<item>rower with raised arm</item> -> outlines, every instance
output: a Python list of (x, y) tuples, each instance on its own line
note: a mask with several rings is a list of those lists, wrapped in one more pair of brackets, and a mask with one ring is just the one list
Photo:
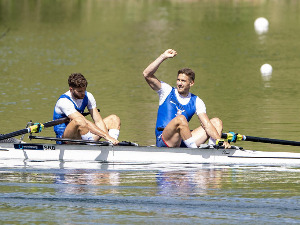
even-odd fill
[[(118, 138), (120, 131), (120, 121), (119, 117), (115, 115), (111, 115), (103, 119), (98, 111), (96, 106), (96, 102), (94, 97), (91, 93), (86, 91), (88, 83), (85, 77), (80, 73), (74, 73), (69, 76), (68, 81), (69, 87), (69, 91), (60, 96), (55, 106), (54, 111), (53, 118), (54, 120), (66, 117), (70, 118), (70, 122), (65, 123), (54, 126), (54, 130), (57, 138), (64, 138), (88, 140), (93, 141), (98, 141), (101, 137), (108, 141), (115, 145), (119, 144)], [(86, 119), (82, 114), (86, 107), (89, 111), (94, 122), (92, 122)]]
[[(177, 76), (177, 83), (176, 88), (172, 87), (168, 84), (158, 79), (155, 74), (162, 62), (169, 58), (173, 58), (178, 54), (174, 49), (168, 49), (162, 54), (145, 69), (143, 73), (145, 79), (151, 88), (159, 94), (159, 106), (157, 115), (156, 128), (155, 132), (156, 136), (156, 147), (183, 147), (196, 148), (207, 141), (209, 138), (209, 144), (214, 144), (220, 140), (223, 128), (222, 121), (218, 118), (209, 119), (206, 113), (206, 108), (204, 102), (197, 96), (189, 92), (191, 87), (194, 85), (195, 73), (190, 68), (184, 68), (179, 70)], [(201, 124), (201, 126), (190, 132), (189, 122), (194, 114), (197, 114)], [(224, 142), (225, 147), (229, 148), (230, 146), (228, 142)]]

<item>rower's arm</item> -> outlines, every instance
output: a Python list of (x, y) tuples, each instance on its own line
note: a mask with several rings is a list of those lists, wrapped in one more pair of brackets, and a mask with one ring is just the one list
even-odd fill
[(92, 108), (94, 109), (89, 109), (89, 111), (94, 122), (97, 127), (100, 128), (100, 129), (108, 134), (108, 131), (106, 126), (100, 114), (96, 108)]
[(159, 79), (154, 75), (157, 70), (162, 62), (167, 59), (175, 57), (177, 53), (176, 51), (172, 49), (168, 49), (162, 54), (146, 68), (143, 72), (144, 77), (147, 82), (152, 89), (156, 91), (158, 91), (161, 87), (161, 83)]
[(107, 140), (108, 140), (109, 136), (107, 131), (106, 133), (105, 130), (100, 129), (100, 128), (90, 121), (85, 118), (82, 114), (77, 111), (73, 113), (68, 116), (71, 120), (73, 120), (78, 117), (82, 117), (83, 120), (88, 124), (88, 128), (90, 131), (92, 133)]
[(84, 119), (84, 116), (80, 113), (77, 111), (74, 112), (69, 115), (68, 116), (69, 119), (72, 120), (73, 120), (78, 117), (83, 117)]

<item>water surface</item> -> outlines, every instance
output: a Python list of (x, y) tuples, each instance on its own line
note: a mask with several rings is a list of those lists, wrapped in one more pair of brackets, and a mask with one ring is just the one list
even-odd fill
[(137, 224), (145, 223), (162, 224), (238, 224), (242, 223), (247, 224), (298, 224), (300, 220), (299, 213), (299, 169), (270, 168), (254, 167), (237, 167), (204, 165), (197, 168), (183, 168), (175, 170), (158, 169), (152, 170), (141, 170), (133, 169), (129, 170), (63, 169), (56, 169), (44, 170), (27, 167), (27, 169), (20, 169), (2, 168), (0, 178), (1, 202), (0, 211), (2, 223), (7, 224), (12, 221), (16, 224), (27, 223), (38, 224), (42, 223), (53, 224)]
[[(148, 87), (142, 75), (143, 69), (167, 48), (177, 49), (178, 55), (162, 64), (156, 75), (162, 80), (175, 86), (177, 70), (183, 67), (190, 67), (196, 71), (196, 81), (191, 91), (205, 102), (209, 117), (220, 117), (224, 124), (224, 131), (233, 131), (248, 135), (299, 141), (299, 127), (300, 119), (299, 69), (300, 3), (295, 0), (270, 1), (172, 0), (113, 0), (62, 1), (42, 0), (0, 0), (0, 133), (6, 133), (24, 128), (29, 120), (36, 122), (45, 122), (52, 119), (53, 108), (59, 96), (68, 89), (67, 78), (73, 72), (82, 72), (89, 81), (88, 90), (94, 94), (103, 117), (113, 113), (119, 115), (122, 121), (120, 140), (134, 141), (142, 145), (154, 145), (154, 131), (158, 101), (157, 95)], [(6, 162), (1, 162), (0, 173), (0, 213), (2, 224), (203, 224), (299, 224), (299, 169), (275, 167), (233, 167), (212, 165), (147, 167), (137, 165), (125, 168), (120, 166), (99, 164), (94, 169), (86, 170), (75, 167), (48, 168), (38, 162), (36, 167), (28, 166), (25, 162), (8, 166)], [(286, 151), (299, 152), (299, 147), (294, 147), (242, 142), (238, 144), (246, 148), (267, 151)], [(269, 32), (259, 36), (254, 29), (254, 20), (262, 15), (270, 21)], [(259, 70), (264, 62), (273, 65), (273, 75), (267, 79), (263, 79)], [(51, 128), (43, 130), (43, 136), (54, 136)], [(191, 122), (191, 129), (200, 125), (195, 117)]]
[[(13, 131), (24, 127), (29, 120), (44, 122), (52, 119), (53, 108), (58, 97), (68, 89), (67, 80), (68, 75), (73, 72), (81, 72), (86, 76), (89, 82), (88, 90), (94, 94), (103, 117), (115, 112), (122, 120), (121, 139), (136, 141), (142, 144), (153, 144), (156, 113), (158, 101), (157, 96), (148, 86), (141, 75), (145, 67), (167, 48), (175, 48), (178, 53), (177, 57), (162, 64), (157, 74), (160, 79), (175, 86), (177, 70), (183, 67), (190, 67), (196, 71), (196, 81), (192, 91), (205, 101), (209, 117), (220, 117), (224, 122), (224, 131), (234, 131), (248, 135), (298, 140), (299, 132), (299, 95), (298, 88), (300, 79), (298, 75), (299, 65), (297, 60), (300, 48), (297, 40), (299, 35), (299, 1), (175, 1), (126, 1), (122, 0), (112, 1), (105, 0), (91, 1), (13, 1), (1, 0), (0, 32), (2, 35), (0, 40), (1, 100), (0, 104), (1, 132)], [(262, 15), (270, 21), (270, 28), (267, 34), (260, 36), (254, 30), (254, 20)], [(269, 81), (263, 81), (258, 68), (265, 63), (271, 63), (274, 71)], [(258, 145), (253, 148), (282, 150), (272, 146)], [(192, 122), (191, 128), (200, 126), (196, 117)], [(52, 129), (48, 129), (44, 134), (53, 135)], [(245, 143), (246, 147), (254, 145)]]

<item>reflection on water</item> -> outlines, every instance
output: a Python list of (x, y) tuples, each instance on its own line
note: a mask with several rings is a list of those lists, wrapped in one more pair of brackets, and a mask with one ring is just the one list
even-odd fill
[(119, 186), (120, 184), (119, 172), (94, 172), (83, 170), (67, 170), (66, 173), (55, 174), (55, 178), (54, 183), (57, 184), (63, 184), (63, 186), (60, 186), (59, 191), (71, 194), (77, 194), (84, 193), (97, 194), (93, 192), (97, 190), (90, 187), (97, 186), (110, 186), (110, 187), (105, 194), (112, 193), (118, 193), (113, 187), (115, 186)]
[(185, 171), (161, 172), (157, 174), (157, 181), (159, 192), (159, 194), (164, 195), (178, 195), (183, 196), (208, 194), (209, 190), (217, 189), (221, 188), (222, 184), (221, 180), (222, 176), (222, 170), (214, 169), (209, 169), (205, 170), (191, 171)]
[[(255, 220), (257, 224), (274, 223), (299, 223), (300, 217), (295, 212), (300, 210), (298, 202), (300, 194), (298, 186), (299, 169), (286, 169), (278, 167), (234, 167), (206, 165), (202, 168), (192, 169), (187, 167), (176, 170), (98, 170), (76, 169), (54, 169), (50, 170), (36, 169), (19, 170), (14, 168), (1, 169), (0, 174), (0, 214), (2, 222), (19, 221), (22, 214), (22, 222), (37, 222), (41, 220), (46, 223), (54, 220), (58, 223), (65, 223), (64, 218), (68, 215), (68, 223), (84, 224), (91, 223), (122, 224), (126, 221), (131, 224), (146, 223), (157, 223), (188, 224), (201, 222), (214, 224), (219, 223), (236, 224), (240, 221), (249, 222)], [(14, 213), (16, 209), (19, 213)]]
[(166, 169), (149, 171), (141, 170), (105, 170), (83, 169), (44, 170), (38, 169), (28, 169), (24, 171), (13, 169), (2, 169), (0, 176), (0, 183), (23, 184), (44, 184), (45, 191), (64, 192), (70, 194), (85, 194), (83, 193), (97, 194), (96, 189), (100, 194), (117, 193), (121, 194), (126, 189), (133, 189), (141, 187), (150, 187), (158, 190), (151, 194), (169, 196), (188, 196), (215, 195), (219, 191), (223, 192), (227, 189), (239, 191), (240, 188), (262, 190), (270, 188), (275, 191), (280, 189), (281, 191), (294, 189), (293, 193), (285, 193), (286, 196), (291, 195), (298, 195), (300, 190), (295, 186), (290, 186), (296, 183), (300, 170), (296, 168), (291, 169), (280, 167), (275, 167), (221, 166), (207, 165), (202, 168), (194, 169), (189, 168), (173, 170)]

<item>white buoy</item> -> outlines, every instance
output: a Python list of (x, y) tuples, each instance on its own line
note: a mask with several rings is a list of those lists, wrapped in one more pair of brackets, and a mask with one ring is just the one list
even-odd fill
[(272, 66), (269, 64), (263, 64), (260, 69), (260, 71), (263, 77), (264, 76), (268, 76), (272, 75), (272, 70), (273, 72)]
[(268, 32), (269, 27), (269, 23), (267, 19), (263, 17), (260, 17), (256, 19), (254, 23), (255, 31), (259, 34), (263, 34)]

